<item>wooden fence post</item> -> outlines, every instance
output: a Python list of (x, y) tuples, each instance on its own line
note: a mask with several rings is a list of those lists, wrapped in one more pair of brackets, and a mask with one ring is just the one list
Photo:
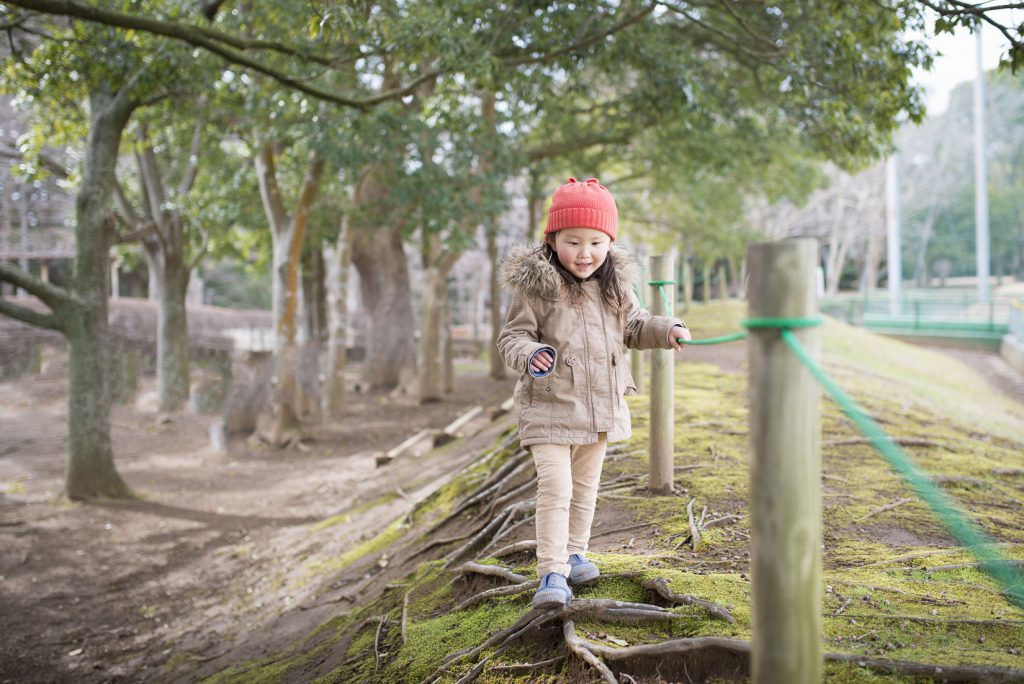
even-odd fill
[[(778, 328), (751, 329), (749, 338), (751, 473), (752, 560), (751, 564), (753, 624), (752, 679), (755, 684), (814, 683), (822, 680), (821, 633), (821, 575), (820, 390), (815, 380), (784, 341)], [(802, 239), (749, 245), (747, 253), (750, 272), (749, 317), (812, 317), (818, 315), (815, 280), (818, 252), (815, 240)], [(820, 357), (820, 333), (816, 327), (798, 328), (795, 333), (812, 358)]]
[[(655, 349), (650, 352), (651, 379), (650, 400), (649, 491), (657, 495), (666, 495), (672, 492), (674, 472), (674, 405), (674, 350)], [(675, 287), (664, 286), (665, 298), (657, 285), (652, 285), (650, 292), (650, 310), (653, 315), (672, 316), (671, 306), (674, 299)], [(650, 272), (652, 281), (672, 281), (675, 274), (670, 254), (650, 257)], [(664, 302), (667, 297), (669, 306)]]
[[(638, 393), (642, 394), (645, 391), (646, 381), (644, 376), (645, 372), (645, 352), (637, 349), (629, 349), (630, 365), (630, 369), (633, 380)], [(647, 284), (647, 280), (642, 273), (638, 278), (635, 284), (635, 290), (639, 300), (640, 306), (646, 308), (646, 303), (643, 298)]]

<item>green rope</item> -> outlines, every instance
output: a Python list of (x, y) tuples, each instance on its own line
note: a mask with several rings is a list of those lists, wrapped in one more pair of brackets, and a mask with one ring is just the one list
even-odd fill
[[(748, 329), (773, 328), (789, 329), (815, 326), (822, 323), (822, 319), (818, 317), (807, 318), (793, 317), (772, 317), (770, 318), (750, 318), (742, 322), (742, 326)], [(743, 339), (747, 336), (747, 332), (738, 332), (719, 337), (696, 340), (685, 340), (680, 338), (677, 341), (685, 345), (711, 345), (735, 341)]]
[(687, 340), (680, 338), (677, 341), (682, 344), (687, 345), (710, 345), (724, 343), (743, 339), (748, 336), (746, 332), (739, 332), (719, 337), (694, 340), (695, 339)]
[(945, 493), (917, 467), (911, 459), (889, 438), (878, 424), (864, 413), (850, 397), (824, 373), (822, 369), (810, 356), (790, 328), (783, 328), (782, 337), (798, 358), (832, 397), (842, 410), (861, 431), (919, 497), (923, 499), (956, 540), (968, 549), (980, 562), (980, 567), (1002, 587), (1006, 596), (1020, 608), (1024, 608), (1024, 581), (1011, 563), (1005, 559), (992, 547), (993, 543), (980, 528), (961, 513)]
[(669, 316), (674, 316), (673, 309), (671, 305), (666, 292), (664, 286), (670, 284), (675, 284), (676, 280), (654, 280), (648, 281), (648, 285), (657, 285), (660, 294), (665, 305), (666, 311)]
[[(886, 459), (890, 465), (930, 508), (958, 543), (965, 547), (979, 560), (981, 568), (1003, 588), (1004, 595), (1020, 608), (1024, 608), (1024, 580), (1011, 562), (1002, 557), (993, 546), (993, 542), (979, 527), (960, 512), (949, 497), (917, 467), (915, 463), (889, 438), (878, 424), (864, 413), (851, 398), (825, 374), (823, 370), (810, 356), (794, 334), (793, 329), (816, 326), (822, 323), (821, 317), (765, 317), (748, 319), (742, 322), (743, 327), (749, 329), (779, 328), (784, 341), (843, 411)], [(678, 340), (687, 345), (714, 344), (738, 340), (747, 336), (745, 331), (724, 336), (701, 340)]]

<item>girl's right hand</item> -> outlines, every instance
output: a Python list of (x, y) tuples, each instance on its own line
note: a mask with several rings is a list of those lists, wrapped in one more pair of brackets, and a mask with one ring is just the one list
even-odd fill
[(542, 350), (535, 355), (532, 360), (530, 366), (531, 371), (535, 373), (545, 373), (551, 369), (554, 360), (552, 355), (547, 350)]

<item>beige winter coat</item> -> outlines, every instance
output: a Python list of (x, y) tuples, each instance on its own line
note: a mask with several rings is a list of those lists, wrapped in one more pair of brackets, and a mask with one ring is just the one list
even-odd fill
[[(582, 283), (584, 297), (577, 306), (569, 302), (566, 288), (553, 265), (537, 249), (523, 246), (513, 251), (502, 265), (501, 280), (514, 297), (503, 329), (496, 343), (505, 363), (521, 374), (514, 393), (522, 444), (591, 444), (598, 441), (598, 434), (606, 431), (609, 442), (627, 439), (631, 434), (630, 414), (623, 396), (637, 393), (623, 347), (639, 349), (670, 348), (668, 332), (675, 325), (684, 325), (680, 320), (653, 316), (641, 307), (631, 289), (636, 270), (633, 260), (622, 250), (613, 246), (612, 254), (621, 285), (629, 294), (624, 311), (617, 311), (601, 297), (599, 281), (592, 279)], [(532, 355), (546, 347), (555, 354), (554, 371), (543, 377), (532, 377), (528, 367)]]

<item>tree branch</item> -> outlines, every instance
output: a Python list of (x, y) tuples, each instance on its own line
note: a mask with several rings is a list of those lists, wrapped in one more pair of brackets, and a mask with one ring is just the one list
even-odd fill
[(37, 311), (14, 303), (6, 300), (0, 297), (0, 314), (10, 317), (36, 327), (44, 328), (64, 332), (63, 325), (60, 321), (54, 314)]
[(178, 191), (179, 196), (183, 196), (188, 194), (192, 188), (197, 175), (199, 150), (201, 142), (202, 129), (205, 122), (205, 117), (201, 114), (197, 119), (188, 155), (186, 172), (185, 173)]
[(606, 30), (588, 37), (562, 48), (549, 53), (533, 56), (514, 57), (510, 52), (499, 52), (494, 55), (500, 58), (505, 66), (515, 66), (540, 63), (553, 60), (559, 57), (585, 49), (604, 39), (613, 35), (641, 21), (651, 13), (659, 3), (655, 2), (635, 13), (626, 17)]
[(71, 303), (78, 303), (77, 298), (68, 291), (45, 281), (22, 270), (0, 262), (0, 281), (7, 282), (27, 291), (41, 300), (52, 309), (56, 309), (63, 305)]
[(187, 271), (190, 273), (197, 267), (202, 259), (207, 254), (210, 239), (209, 238), (209, 232), (200, 229), (200, 231), (202, 238), (201, 244), (197, 252), (187, 265)]
[(276, 233), (286, 230), (288, 218), (276, 179), (276, 165), (274, 154), (273, 143), (269, 140), (265, 139), (260, 142), (256, 158), (257, 179), (265, 212), (271, 223), (271, 229)]
[(49, 14), (71, 17), (115, 27), (141, 31), (177, 40), (206, 50), (219, 56), (227, 62), (251, 69), (272, 79), (283, 85), (322, 100), (360, 110), (366, 110), (380, 103), (401, 98), (415, 90), (420, 83), (440, 75), (444, 71), (438, 70), (425, 73), (404, 87), (390, 90), (368, 98), (359, 98), (341, 95), (310, 85), (294, 77), (249, 57), (230, 46), (237, 46), (242, 49), (261, 48), (271, 49), (316, 61), (317, 59), (297, 49), (263, 41), (246, 40), (200, 27), (144, 17), (139, 17), (80, 5), (70, 0), (3, 0), (8, 4)]
[[(58, 161), (44, 152), (40, 151), (38, 158), (41, 166), (55, 176), (61, 179), (68, 179), (71, 173)], [(24, 159), (24, 155), (18, 150), (12, 147), (5, 146), (0, 148), (0, 156), (12, 159)]]
[(604, 133), (593, 133), (582, 137), (547, 144), (527, 151), (526, 156), (530, 163), (561, 156), (567, 154), (591, 147), (607, 144), (626, 144), (631, 140), (630, 136), (625, 134), (613, 135), (608, 135)]

